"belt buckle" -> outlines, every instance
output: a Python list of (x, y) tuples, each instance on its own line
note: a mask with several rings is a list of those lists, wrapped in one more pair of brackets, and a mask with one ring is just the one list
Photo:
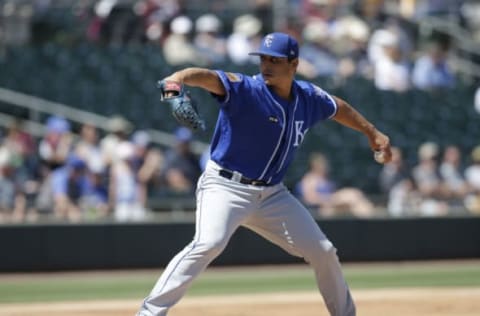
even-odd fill
[(237, 182), (241, 182), (242, 176), (242, 174), (236, 171), (233, 171), (232, 174), (231, 180)]
[(251, 184), (255, 186), (263, 185), (264, 182), (263, 181), (253, 180), (252, 179)]

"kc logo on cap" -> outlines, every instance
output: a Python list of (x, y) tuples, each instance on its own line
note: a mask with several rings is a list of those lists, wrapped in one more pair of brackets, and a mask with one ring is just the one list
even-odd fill
[(266, 36), (264, 41), (264, 45), (267, 47), (271, 47), (272, 44), (274, 39), (274, 35), (272, 34), (270, 34)]
[(293, 59), (298, 57), (298, 44), (296, 40), (288, 34), (284, 33), (277, 32), (266, 35), (263, 40), (260, 48), (256, 51), (249, 53), (251, 55), (262, 55), (287, 58)]

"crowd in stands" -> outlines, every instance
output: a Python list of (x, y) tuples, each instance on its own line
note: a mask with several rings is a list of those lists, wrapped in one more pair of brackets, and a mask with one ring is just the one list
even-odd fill
[[(114, 116), (108, 122), (108, 132), (101, 137), (96, 127), (86, 124), (81, 126), (78, 135), (72, 133), (72, 127), (66, 119), (52, 115), (45, 123), (46, 135), (38, 141), (24, 130), (19, 122), (12, 123), (0, 139), (0, 222), (29, 222), (44, 218), (73, 222), (111, 218), (119, 222), (147, 220), (150, 213), (149, 199), (154, 195), (158, 197), (170, 195), (193, 197), (197, 180), (208, 158), (208, 149), (201, 155), (194, 154), (191, 148), (192, 132), (186, 128), (180, 127), (175, 132), (175, 146), (165, 149), (151, 146), (149, 133), (141, 130), (132, 130), (130, 123), (120, 116)], [(379, 186), (385, 199), (374, 201), (357, 187), (338, 187), (329, 174), (329, 163), (327, 157), (319, 152), (311, 152), (309, 168), (292, 190), (319, 217), (343, 216), (366, 217), (390, 215), (394, 217), (409, 216), (434, 216), (480, 214), (480, 145), (474, 148), (468, 158), (462, 157), (459, 148), (454, 145), (445, 146), (442, 153), (440, 146), (433, 142), (427, 142), (418, 147), (418, 159), (412, 167), (404, 161), (401, 148), (393, 148), (393, 161), (385, 165), (379, 174)]]
[(375, 207), (373, 203), (368, 199), (362, 191), (356, 188), (348, 187), (338, 188), (333, 179), (330, 178), (329, 171), (329, 164), (327, 159), (322, 153), (314, 152), (310, 156), (309, 169), (303, 176), (299, 183), (297, 184), (295, 192), (302, 201), (307, 205), (316, 209), (317, 213), (322, 217), (341, 216), (347, 216), (352, 215), (356, 217), (370, 217), (374, 215)]
[(471, 153), (469, 159), (464, 159), (457, 145), (446, 145), (442, 150), (436, 142), (424, 142), (418, 149), (418, 158), (415, 165), (409, 166), (404, 162), (401, 148), (394, 148), (394, 157), (392, 162), (384, 166), (379, 178), (380, 187), (387, 196), (387, 209), (389, 214), (396, 217), (417, 215), (426, 216), (480, 214), (480, 188), (479, 184), (480, 166), (480, 146), (475, 147)]
[[(372, 79), (378, 89), (402, 92), (413, 87), (428, 90), (452, 87), (455, 83), (455, 68), (449, 55), (453, 41), (444, 34), (421, 35), (413, 22), (431, 15), (439, 15), (459, 22), (474, 20), (475, 15), (471, 12), (468, 20), (462, 7), (467, 1), (414, 1), (414, 5), (408, 5), (406, 1), (357, 1), (304, 0), (300, 1), (287, 1), (287, 15), (277, 30), (294, 34), (301, 41), (299, 75), (310, 79), (320, 76), (330, 76), (340, 82), (346, 78), (357, 75)], [(258, 46), (263, 35), (273, 29), (271, 21), (273, 1), (251, 1), (251, 12), (225, 18), (226, 7), (215, 1), (205, 3), (207, 13), (193, 17), (189, 14), (187, 2), (179, 1), (144, 0), (134, 2), (134, 6), (115, 5), (116, 1), (97, 1), (93, 6), (85, 8), (86, 38), (92, 42), (114, 43), (148, 42), (158, 44), (165, 59), (170, 65), (188, 65), (211, 66), (228, 61), (239, 66), (259, 62), (247, 54)], [(474, 22), (463, 22), (475, 34), (479, 32)], [(396, 3), (396, 14), (387, 14), (386, 9)], [(480, 16), (480, 8), (472, 7), (476, 12)]]
[(50, 116), (46, 122), (46, 132), (44, 137), (38, 140), (23, 130), (18, 122), (13, 123), (0, 138), (0, 222), (12, 222), (35, 221), (40, 217), (72, 222), (110, 217), (118, 221), (137, 221), (146, 219), (149, 207), (148, 200), (152, 195), (171, 194), (181, 194), (192, 196), (201, 170), (198, 158), (191, 150), (192, 133), (186, 128), (178, 128), (175, 132), (175, 146), (170, 149), (162, 149), (151, 146), (149, 133), (139, 130), (133, 131), (130, 123), (120, 116), (113, 116), (108, 123), (108, 132), (101, 138), (97, 128), (88, 124), (82, 125), (78, 135), (73, 134), (71, 124), (65, 119), (58, 116)]
[(370, 217), (382, 214), (396, 217), (413, 216), (480, 215), (480, 145), (473, 149), (469, 158), (464, 160), (457, 145), (447, 145), (441, 154), (439, 145), (433, 142), (425, 142), (418, 149), (418, 158), (414, 166), (408, 166), (403, 157), (402, 150), (395, 146), (392, 151), (393, 155), (392, 162), (383, 166), (378, 178), (379, 186), (385, 201), (373, 202), (360, 189), (349, 187), (337, 187), (334, 180), (330, 178), (328, 160), (322, 153), (316, 152), (311, 153), (309, 168), (294, 190), (303, 202), (316, 210), (317, 214), (323, 217), (340, 216)]
[[(234, 10), (228, 6), (236, 1), (208, 1), (154, 0), (122, 1), (109, 0), (73, 1), (74, 30), (67, 36), (54, 28), (50, 34), (39, 35), (46, 22), (43, 18), (53, 11), (54, 1), (0, 1), (3, 16), (0, 20), (0, 48), (45, 40), (63, 41), (70, 45), (72, 41), (86, 41), (100, 45), (155, 45), (167, 63), (173, 67), (191, 65), (209, 67), (229, 63), (239, 66), (253, 65), (259, 61), (247, 54), (257, 47), (264, 34), (273, 30), (288, 32), (298, 38), (301, 45), (298, 75), (310, 79), (326, 77), (339, 84), (351, 77), (360, 76), (371, 80), (377, 89), (401, 93), (411, 89), (431, 91), (453, 88), (459, 80), (452, 55), (456, 43), (444, 33), (422, 34), (418, 27), (421, 20), (430, 16), (438, 16), (461, 25), (474, 41), (480, 41), (480, 5), (464, 0), (440, 1), (399, 1), (377, 0), (354, 1), (324, 0), (286, 0), (285, 17), (273, 23), (273, 0), (245, 1), (248, 10)], [(193, 136), (189, 130), (181, 128), (174, 132), (176, 145), (168, 149), (151, 146), (149, 133), (136, 129), (122, 117), (112, 117), (108, 124), (108, 132), (103, 136), (95, 126), (84, 124), (74, 135), (71, 123), (61, 117), (52, 116), (45, 122), (46, 134), (39, 140), (25, 132), (20, 123), (12, 123), (0, 136), (0, 222), (34, 221), (45, 216), (64, 221), (77, 221), (93, 218), (112, 217), (119, 221), (142, 220), (148, 217), (149, 199), (153, 194), (175, 194), (193, 196), (197, 179), (208, 157), (208, 151), (200, 157), (191, 152), (190, 143)], [(480, 214), (480, 148), (476, 147), (466, 158), (462, 156), (466, 149), (451, 145), (428, 142), (418, 147), (418, 157), (414, 165), (407, 165), (401, 148), (394, 148), (394, 161), (384, 166), (379, 176), (379, 187), (384, 197), (382, 202), (374, 201), (358, 188), (337, 186), (329, 174), (329, 163), (325, 154), (311, 153), (310, 167), (294, 189), (297, 195), (320, 216), (345, 215), (363, 217), (375, 216), (385, 210), (392, 216), (435, 216), (451, 214)], [(480, 88), (474, 103), (480, 113)]]
[[(64, 33), (71, 31), (70, 37), (95, 43), (111, 45), (125, 45), (151, 43), (159, 45), (159, 51), (170, 65), (186, 65), (213, 66), (226, 61), (241, 65), (258, 62), (247, 53), (256, 47), (264, 34), (273, 30), (291, 33), (299, 39), (301, 44), (299, 74), (305, 77), (331, 76), (339, 81), (354, 75), (364, 76), (374, 81), (376, 86), (383, 90), (404, 91), (411, 88), (428, 89), (441, 89), (451, 87), (455, 84), (455, 65), (450, 55), (455, 43), (446, 33), (423, 34), (420, 29), (420, 21), (434, 15), (462, 26), (474, 41), (480, 38), (480, 28), (479, 24), (480, 8), (475, 2), (465, 0), (437, 1), (368, 0), (364, 1), (314, 0), (290, 0), (283, 2), (281, 8), (271, 0), (237, 1), (211, 1), (147, 0), (126, 1), (108, 0), (74, 1), (72, 5), (73, 26), (69, 25), (72, 29), (60, 31), (44, 25), (50, 11), (54, 6), (53, 1), (25, 1), (31, 4), (27, 10), (25, 2), (3, 1), (4, 12), (11, 12), (0, 25), (0, 41), (18, 43), (9, 35), (10, 25), (17, 27), (29, 22), (30, 30), (22, 37), (24, 41), (35, 36), (55, 40), (67, 37)], [(27, 22), (21, 23), (12, 17), (16, 11)], [(42, 36), (38, 34), (43, 27), (52, 34)], [(282, 17), (273, 9), (283, 12)]]

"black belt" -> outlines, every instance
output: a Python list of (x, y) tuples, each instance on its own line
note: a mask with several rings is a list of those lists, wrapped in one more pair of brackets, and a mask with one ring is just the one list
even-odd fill
[[(266, 181), (260, 180), (256, 180), (247, 178), (242, 176), (239, 182), (243, 184), (251, 185), (256, 186), (269, 186), (269, 185)], [(234, 174), (233, 172), (225, 169), (221, 169), (220, 171), (219, 169), (219, 175), (223, 177), (231, 180), (233, 178)]]

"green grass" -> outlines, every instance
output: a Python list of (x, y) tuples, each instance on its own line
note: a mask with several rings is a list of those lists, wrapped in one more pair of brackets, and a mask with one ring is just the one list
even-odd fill
[(0, 302), (21, 302), (26, 301), (30, 302), (47, 301), (81, 300), (92, 299), (114, 299), (140, 297), (144, 296), (148, 287), (152, 286), (152, 278), (146, 279), (142, 278), (138, 279), (120, 276), (101, 277), (83, 276), (78, 275), (76, 278), (57, 276), (52, 275), (47, 278), (43, 279), (36, 278), (32, 280), (27, 279), (2, 281), (0, 283)]
[(478, 262), (465, 265), (446, 264), (436, 265), (417, 265), (413, 264), (393, 266), (383, 266), (377, 267), (373, 266), (365, 268), (357, 268), (345, 269), (345, 275), (349, 283), (354, 288), (374, 288), (397, 287), (417, 287), (476, 286), (480, 286), (480, 264)]
[[(128, 271), (126, 272), (111, 272), (101, 273), (95, 272), (31, 274), (13, 275), (0, 275), (0, 303), (16, 302), (60, 301), (96, 299), (100, 300), (130, 298), (140, 299), (148, 294), (160, 274), (160, 271)], [(353, 289), (368, 288), (405, 287), (480, 286), (480, 263), (472, 262), (372, 264), (368, 265), (345, 265), (344, 270), (347, 281)], [(244, 268), (246, 269), (217, 268), (209, 270), (200, 276), (189, 291), (187, 295), (207, 295), (283, 291), (315, 291), (316, 287), (311, 270), (305, 266), (295, 266)]]

